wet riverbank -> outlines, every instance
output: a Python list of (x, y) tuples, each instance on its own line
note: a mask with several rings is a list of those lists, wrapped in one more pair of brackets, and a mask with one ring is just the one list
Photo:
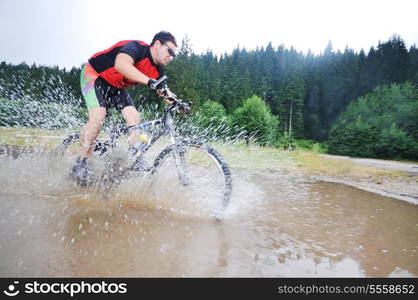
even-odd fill
[[(319, 154), (319, 155), (308, 153), (301, 155), (308, 155), (312, 157), (316, 160), (321, 157), (319, 164), (324, 165), (328, 164), (335, 165), (351, 163), (342, 168), (342, 171), (329, 173), (328, 169), (321, 170), (311, 166), (307, 167), (302, 163), (295, 162), (293, 158), (286, 153), (281, 152), (280, 159), (274, 159), (267, 163), (266, 172), (275, 172), (281, 170), (287, 172), (296, 173), (310, 181), (340, 183), (384, 196), (390, 197), (418, 205), (418, 164), (412, 163), (405, 163), (372, 159), (363, 159)], [(52, 151), (44, 149), (37, 149), (29, 147), (20, 147), (12, 145), (0, 145), (0, 157), (11, 157), (15, 159), (21, 155), (35, 153), (46, 153)], [(240, 159), (232, 157), (232, 168), (236, 164), (240, 170), (251, 168), (251, 165), (255, 163), (250, 160)], [(368, 166), (356, 172), (349, 171), (349, 169), (354, 169), (365, 165)], [(226, 157), (237, 156), (236, 153), (228, 156), (228, 152)], [(245, 156), (251, 152), (247, 151), (244, 155)], [(258, 167), (255, 169), (263, 169), (263, 167)], [(237, 147), (238, 151), (243, 147)], [(227, 150), (231, 153), (231, 148)], [(54, 138), (59, 140), (58, 136)]]

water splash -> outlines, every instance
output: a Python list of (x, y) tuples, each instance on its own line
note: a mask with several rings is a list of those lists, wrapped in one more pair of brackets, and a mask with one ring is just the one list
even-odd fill
[[(174, 166), (167, 166), (166, 172), (158, 174), (152, 178), (135, 178), (123, 180), (117, 187), (109, 187), (99, 182), (88, 189), (82, 189), (68, 179), (68, 173), (74, 161), (73, 157), (64, 160), (55, 153), (47, 143), (42, 142), (31, 144), (30, 149), (22, 150), (27, 144), (10, 148), (6, 141), (0, 140), (0, 146), (5, 155), (0, 158), (0, 184), (3, 188), (2, 193), (16, 195), (37, 196), (64, 202), (68, 201), (88, 203), (95, 207), (125, 206), (142, 207), (152, 206), (158, 210), (165, 210), (184, 215), (207, 217), (220, 205), (213, 200), (210, 181), (205, 182), (204, 189), (188, 193), (166, 176), (176, 174)], [(81, 106), (82, 101), (80, 96), (59, 74), (47, 73), (42, 68), (37, 75), (36, 85), (31, 85), (33, 74), (24, 65), (23, 69), (7, 76), (3, 68), (0, 73), (0, 104), (0, 126), (36, 128), (46, 131), (56, 130), (62, 138), (71, 133), (78, 133), (88, 117), (86, 108)], [(224, 145), (235, 143), (249, 137), (245, 131), (234, 125), (226, 118), (218, 118), (206, 117), (198, 112), (186, 117), (179, 115), (175, 117), (179, 133), (193, 140)], [(109, 135), (112, 130), (123, 128), (125, 125), (120, 113), (110, 109), (103, 131)], [(160, 118), (162, 114), (161, 106), (145, 106), (141, 113), (142, 121)], [(117, 148), (107, 159), (111, 160), (126, 156), (126, 145)], [(100, 174), (109, 162), (91, 160), (95, 171)], [(246, 184), (242, 184), (242, 188), (236, 188), (234, 193), (244, 198)], [(229, 214), (239, 208), (235, 206), (229, 210)], [(8, 157), (8, 153), (14, 154)], [(60, 138), (55, 142), (59, 143)]]

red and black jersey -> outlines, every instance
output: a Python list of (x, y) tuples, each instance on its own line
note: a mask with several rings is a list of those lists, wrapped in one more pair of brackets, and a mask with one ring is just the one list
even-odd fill
[(124, 78), (125, 77), (115, 70), (115, 62), (117, 54), (121, 53), (125, 53), (129, 55), (133, 58), (135, 67), (141, 72), (150, 78), (157, 79), (163, 75), (164, 71), (162, 67), (155, 64), (152, 58), (149, 45), (141, 41), (131, 40), (124, 40), (126, 41), (121, 41), (109, 48), (93, 55), (88, 62), (98, 74), (99, 76), (103, 78), (112, 85), (119, 88), (124, 88), (139, 84)]

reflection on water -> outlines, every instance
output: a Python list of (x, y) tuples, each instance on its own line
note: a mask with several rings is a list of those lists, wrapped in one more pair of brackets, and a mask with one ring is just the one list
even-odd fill
[(22, 157), (15, 160), (2, 158), (0, 162), (0, 276), (81, 277), (85, 276), (126, 277), (264, 277), (281, 276), (304, 277), (363, 277), (418, 276), (418, 207), (402, 201), (384, 197), (343, 185), (331, 183), (309, 183), (296, 176), (278, 173), (261, 174), (235, 171), (233, 202), (223, 222), (217, 222), (198, 203), (198, 199), (185, 199), (182, 194), (172, 187), (147, 181), (126, 183), (119, 189), (107, 194), (107, 200), (103, 200), (103, 194), (97, 191), (77, 189), (65, 180), (64, 167), (51, 163), (49, 159)]

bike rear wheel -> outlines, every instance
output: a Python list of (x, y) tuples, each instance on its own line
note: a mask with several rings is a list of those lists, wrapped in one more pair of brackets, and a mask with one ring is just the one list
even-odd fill
[(161, 152), (154, 161), (154, 173), (158, 173), (162, 177), (163, 181), (170, 180), (168, 181), (176, 180), (189, 191), (189, 195), (196, 200), (200, 201), (205, 200), (207, 205), (211, 210), (216, 212), (223, 211), (230, 204), (232, 189), (232, 176), (228, 165), (221, 155), (213, 148), (205, 144), (197, 142), (190, 142), (179, 145), (171, 145)]
[(57, 149), (58, 150), (58, 154), (63, 155), (70, 157), (74, 157), (78, 154), (80, 147), (79, 138), (80, 140), (79, 134), (73, 134), (75, 135), (71, 135), (64, 139)]
[[(116, 159), (110, 156), (109, 150), (110, 146), (107, 141), (96, 140), (92, 154), (89, 159), (90, 164), (90, 168), (94, 167), (98, 174), (95, 176), (90, 175), (88, 179), (87, 178), (88, 185), (97, 185), (108, 188), (119, 184), (122, 176), (122, 163), (121, 159)], [(74, 164), (80, 150), (80, 138), (79, 134), (74, 134), (64, 139), (58, 149), (58, 153), (64, 161), (68, 164), (69, 174), (71, 168)], [(106, 155), (106, 158), (101, 157)]]

